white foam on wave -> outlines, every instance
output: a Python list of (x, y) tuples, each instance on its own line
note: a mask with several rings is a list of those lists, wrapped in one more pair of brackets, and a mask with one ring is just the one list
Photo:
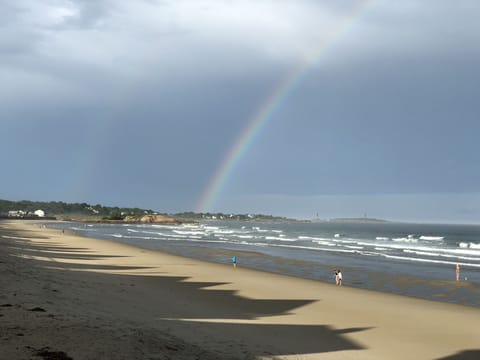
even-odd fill
[(433, 241), (440, 241), (444, 239), (444, 237), (440, 236), (420, 236), (420, 240)]
[[(407, 249), (404, 249), (403, 252), (407, 253), (411, 253), (419, 255), (429, 256), (433, 256), (438, 257), (442, 256), (442, 254), (438, 253), (423, 251), (419, 251)], [(445, 255), (443, 256), (448, 256), (453, 257), (453, 255)]]
[[(202, 238), (196, 237), (190, 237), (192, 238), (181, 239), (181, 241), (190, 242), (212, 243), (232, 243), (232, 242), (225, 239), (223, 240), (207, 240)], [(177, 240), (178, 239), (173, 239), (170, 237), (139, 237), (136, 236), (132, 237), (128, 237), (133, 239), (152, 240), (173, 241)]]
[(157, 237), (141, 236), (128, 236), (128, 239), (132, 239), (149, 240), (168, 240), (168, 238), (161, 237)]
[(207, 234), (203, 231), (189, 231), (173, 230), (173, 232), (177, 234), (190, 235), (205, 235)]
[(236, 231), (232, 230), (221, 230), (219, 229), (212, 232), (215, 234), (232, 234)]
[[(129, 238), (150, 241), (184, 241), (206, 243), (240, 244), (247, 246), (280, 248), (356, 254), (364, 256), (380, 256), (393, 259), (444, 264), (454, 264), (460, 261), (466, 266), (480, 267), (480, 243), (462, 242), (452, 246), (442, 242), (445, 237), (425, 235), (403, 235), (403, 237), (391, 238), (384, 236), (372, 237), (365, 239), (345, 237), (344, 234), (334, 238), (329, 234), (311, 234), (297, 236), (293, 233), (257, 227), (240, 227), (216, 226), (193, 226), (189, 227), (154, 224), (129, 224), (127, 229), (122, 228), (119, 234), (109, 230), (111, 238)], [(89, 230), (96, 231), (95, 227)], [(102, 228), (98, 229), (103, 232)]]
[(337, 243), (348, 244), (358, 244), (359, 242), (359, 240), (357, 239), (348, 238), (344, 239), (331, 239), (329, 240), (333, 241)]
[(444, 253), (429, 252), (423, 251), (418, 251), (405, 249), (403, 252), (408, 253), (412, 253), (418, 255), (427, 256), (438, 257), (451, 258), (467, 260), (472, 261), (480, 261), (480, 257), (469, 257), (452, 254)]
[(203, 236), (196, 235), (176, 234), (172, 232), (170, 233), (161, 232), (157, 231), (142, 231), (142, 234), (147, 234), (166, 237), (177, 239), (187, 239), (191, 238), (196, 239), (201, 239), (202, 237)]
[(320, 245), (331, 246), (337, 246), (337, 244), (329, 242), (329, 241), (316, 240), (312, 240), (313, 243), (316, 243)]
[[(478, 250), (472, 249), (474, 250), (466, 249), (461, 249), (455, 248), (451, 249), (439, 248), (435, 248), (434, 251), (436, 251), (444, 253), (449, 253), (459, 255), (463, 255), (470, 256), (468, 255), (480, 256), (480, 249)], [(419, 249), (421, 250), (426, 249), (431, 249), (427, 247), (426, 248), (420, 247)]]
[(280, 237), (270, 236), (266, 236), (265, 239), (268, 240), (275, 240), (282, 241), (293, 242), (297, 241), (297, 239), (291, 238)]
[(255, 237), (251, 235), (244, 235), (234, 234), (231, 236), (237, 237), (243, 239), (252, 239)]
[(229, 243), (229, 241), (221, 240), (207, 240), (200, 238), (190, 238), (186, 240), (183, 241), (192, 242), (210, 243)]
[(155, 224), (146, 224), (144, 225), (140, 225), (137, 227), (144, 229), (148, 229), (155, 230), (153, 229), (172, 230), (186, 228), (183, 226), (177, 225), (173, 225)]
[(177, 238), (186, 239), (194, 236), (192, 236), (181, 234), (168, 233), (160, 232), (142, 231), (142, 233), (147, 234), (156, 235), (173, 238)]
[(363, 248), (365, 247), (361, 246), (345, 245), (346, 248), (357, 249), (365, 249)]
[[(259, 242), (243, 241), (237, 241), (230, 239), (227, 243), (241, 244), (241, 245), (261, 247), (276, 247), (292, 249), (308, 250), (321, 251), (335, 252), (346, 253), (361, 253), (356, 249), (344, 249), (338, 248), (332, 249), (317, 247), (297, 245), (276, 244)], [(336, 246), (334, 243), (328, 246)], [(204, 241), (206, 240), (201, 240)]]
[(418, 240), (414, 238), (410, 238), (408, 237), (406, 238), (393, 238), (392, 241), (399, 242), (416, 243), (418, 242)]
[(480, 244), (469, 242), (471, 243), (468, 243), (462, 242), (457, 245), (461, 248), (463, 248), (480, 249)]
[(275, 247), (279, 247), (295, 249), (301, 249), (319, 251), (337, 252), (348, 253), (354, 253), (358, 252), (357, 250), (353, 250), (341, 249), (336, 247), (335, 249), (322, 248), (318, 247), (313, 247), (297, 245), (293, 245), (274, 244), (270, 244), (270, 246)]
[[(362, 246), (373, 247), (378, 245), (378, 244), (374, 242), (364, 241), (359, 241), (358, 240), (357, 245)], [(382, 245), (383, 247), (383, 244)]]
[(184, 226), (175, 225), (157, 224), (141, 224), (143, 225), (139, 225), (139, 227), (145, 227), (168, 229), (177, 229), (181, 227), (186, 227)]
[(211, 230), (219, 230), (220, 228), (216, 226), (202, 226), (206, 229)]
[(434, 252), (446, 254), (462, 255), (469, 256), (480, 256), (480, 250), (471, 249), (455, 248), (442, 248), (423, 246), (414, 246), (410, 245), (410, 246), (397, 245), (391, 244), (393, 245), (387, 245), (383, 245), (383, 247), (400, 250), (424, 251), (427, 252)]
[(269, 246), (269, 244), (257, 242), (250, 242), (242, 241), (239, 243), (243, 245), (258, 246), (265, 247)]
[[(453, 266), (458, 262), (456, 262), (440, 260), (438, 260), (419, 258), (400, 256), (391, 255), (385, 254), (379, 254), (382, 256), (386, 258), (393, 259), (410, 261), (417, 262), (435, 263), (438, 264), (447, 264)], [(459, 263), (459, 265), (463, 266), (467, 266), (476, 267), (480, 268), (480, 264), (470, 263)]]
[(331, 241), (331, 239), (329, 238), (316, 237), (304, 236), (298, 236), (298, 239), (301, 240), (307, 240), (318, 241), (316, 240), (323, 241)]
[(167, 235), (163, 235), (165, 236), (157, 236), (153, 237), (147, 236), (128, 236), (128, 239), (151, 240), (156, 241), (160, 240), (163, 241), (205, 241), (201, 239), (203, 238), (194, 238), (196, 237), (188, 238), (184, 238), (180, 239), (171, 237), (173, 236)]

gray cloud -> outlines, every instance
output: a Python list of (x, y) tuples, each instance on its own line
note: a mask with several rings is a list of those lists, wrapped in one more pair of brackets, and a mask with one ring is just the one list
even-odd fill
[[(41, 166), (28, 156), (33, 150), (52, 161), (43, 164), (47, 179), (33, 192), (77, 200), (112, 202), (122, 194), (131, 194), (128, 201), (144, 201), (150, 207), (162, 203), (179, 210), (191, 208), (249, 120), (295, 66), (305, 66), (306, 73), (284, 99), (261, 134), (239, 162), (226, 192), (230, 194), (261, 194), (273, 192), (286, 197), (331, 194), (411, 193), (479, 191), (480, 177), (474, 156), (480, 151), (474, 136), (479, 130), (476, 116), (480, 111), (476, 97), (479, 76), (478, 65), (480, 25), (477, 20), (480, 3), (468, 0), (459, 4), (443, 1), (374, 2), (356, 17), (352, 17), (357, 1), (154, 1), (20, 0), (14, 3), (0, 0), (0, 75), (3, 81), (0, 90), (1, 146), (2, 151), (20, 145), (23, 150), (14, 163), (30, 164), (19, 170), (25, 189)], [(158, 167), (143, 158), (155, 159), (163, 154), (172, 154)], [(94, 171), (96, 176), (83, 181), (81, 189), (69, 184)], [(146, 190), (144, 195), (128, 191), (131, 183)], [(20, 181), (12, 175), (5, 184), (13, 189)], [(113, 189), (108, 182), (96, 183), (97, 178), (119, 180)], [(58, 179), (58, 170), (64, 175), (64, 182)], [(56, 196), (53, 185), (63, 190)]]
[(63, 29), (68, 28), (73, 28), (90, 29), (94, 28), (101, 29), (104, 22), (115, 13), (117, 6), (115, 1), (109, 1), (103, 0), (99, 1), (83, 0), (73, 0), (70, 2), (75, 12), (70, 16), (66, 17), (63, 23)]
[(52, 1), (41, 3), (23, 0), (15, 8), (4, 3), (0, 5), (7, 12), (14, 13), (0, 37), (0, 51), (9, 55), (0, 61), (0, 66), (6, 68), (18, 67), (31, 73), (44, 72), (54, 77), (62, 77), (63, 81), (81, 81), (89, 73), (99, 80), (112, 75), (126, 82), (150, 77), (152, 73), (168, 76), (174, 74), (192, 76), (193, 82), (211, 74), (255, 76), (266, 68), (292, 66), (321, 49), (324, 38), (331, 42), (326, 56), (322, 55), (321, 67), (330, 67), (340, 63), (351, 63), (360, 57), (364, 61), (373, 61), (377, 58), (392, 57), (393, 62), (422, 53), (443, 56), (465, 50), (471, 54), (479, 52), (475, 40), (479, 32), (479, 26), (473, 15), (480, 6), (470, 1), (464, 6), (453, 7), (446, 2), (426, 3), (406, 2), (394, 5), (372, 2), (372, 6), (355, 19), (351, 18), (352, 9), (359, 2), (301, 2), (285, 1), (277, 3), (245, 1), (221, 2), (214, 1), (140, 2), (85, 1)]

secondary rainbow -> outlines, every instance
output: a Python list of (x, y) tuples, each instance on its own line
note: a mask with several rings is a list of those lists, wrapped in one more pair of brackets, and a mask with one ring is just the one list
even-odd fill
[(265, 127), (272, 116), (278, 108), (295, 88), (297, 84), (301, 82), (309, 70), (318, 63), (321, 58), (333, 44), (344, 36), (353, 26), (360, 17), (379, 0), (360, 0), (351, 8), (349, 12), (340, 19), (335, 27), (331, 30), (329, 35), (314, 50), (310, 56), (299, 63), (293, 70), (288, 73), (274, 90), (265, 100), (250, 119), (246, 127), (236, 139), (212, 177), (202, 195), (197, 207), (197, 211), (202, 212), (210, 211), (220, 195), (236, 165)]

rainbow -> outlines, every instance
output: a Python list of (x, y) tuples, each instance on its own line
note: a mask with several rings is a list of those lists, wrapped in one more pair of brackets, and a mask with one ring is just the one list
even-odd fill
[(291, 71), (286, 75), (270, 95), (263, 101), (261, 105), (249, 120), (245, 128), (236, 139), (217, 169), (202, 194), (197, 207), (197, 212), (205, 212), (210, 211), (220, 195), (226, 183), (236, 166), (255, 140), (266, 126), (268, 122), (279, 107), (289, 95), (303, 79), (310, 69), (315, 66), (331, 47), (336, 42), (344, 36), (355, 24), (361, 16), (379, 0), (358, 0), (346, 15), (344, 15), (331, 32), (308, 57), (301, 62)]

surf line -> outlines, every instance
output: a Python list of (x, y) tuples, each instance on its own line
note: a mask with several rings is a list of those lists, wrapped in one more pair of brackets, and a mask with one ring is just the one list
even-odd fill
[(235, 140), (210, 180), (207, 186), (201, 196), (197, 208), (197, 212), (206, 212), (210, 211), (217, 201), (229, 178), (239, 161), (262, 131), (279, 107), (294, 90), (303, 79), (311, 68), (316, 65), (332, 46), (347, 34), (349, 31), (368, 9), (372, 8), (379, 0), (358, 0), (346, 15), (341, 17), (337, 24), (314, 50), (294, 67), (279, 83), (279, 84), (272, 92), (261, 104), (247, 123), (247, 125)]

